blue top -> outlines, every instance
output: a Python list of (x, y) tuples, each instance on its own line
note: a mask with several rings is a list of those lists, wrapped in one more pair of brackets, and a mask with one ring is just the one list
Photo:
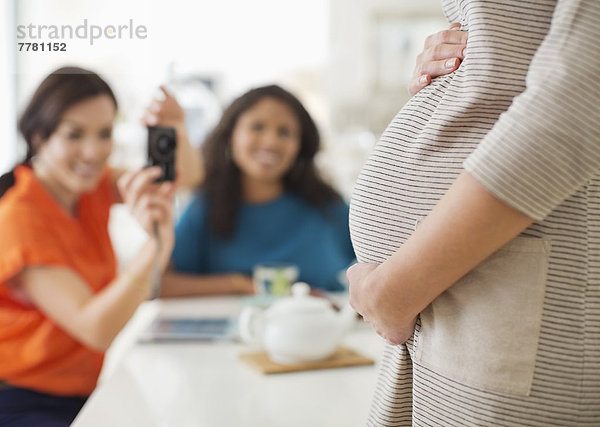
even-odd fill
[(337, 279), (339, 272), (349, 266), (355, 257), (350, 238), (348, 223), (348, 206), (342, 202), (333, 204), (323, 213), (296, 196), (287, 193), (274, 200), (259, 204), (243, 204), (239, 213), (234, 236), (227, 240), (216, 235), (208, 226), (207, 203), (202, 195), (195, 196), (182, 215), (176, 227), (176, 242), (172, 257), (175, 269), (181, 273), (201, 274), (237, 272), (250, 275), (255, 265), (266, 262), (289, 262), (297, 265), (300, 271), (299, 280), (304, 281), (315, 287), (330, 291), (343, 290), (343, 286)]

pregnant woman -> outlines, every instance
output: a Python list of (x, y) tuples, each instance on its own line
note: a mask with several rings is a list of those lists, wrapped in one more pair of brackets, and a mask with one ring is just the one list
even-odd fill
[(351, 235), (359, 263), (348, 271), (352, 306), (388, 341), (368, 423), (372, 426), (428, 425), (598, 425), (600, 421), (600, 107), (600, 53), (596, 44), (600, 36), (600, 3), (594, 0), (484, 1), (443, 0), (444, 9), (450, 21), (459, 21), (469, 33), (465, 59), (454, 73), (436, 78), (409, 101), (382, 135), (356, 183), (350, 210)]

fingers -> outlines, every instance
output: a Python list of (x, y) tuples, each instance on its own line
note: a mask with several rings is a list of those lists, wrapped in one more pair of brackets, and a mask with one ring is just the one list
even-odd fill
[(158, 184), (153, 182), (161, 173), (160, 168), (154, 167), (152, 168), (146, 168), (133, 172), (126, 172), (117, 183), (123, 199), (128, 206), (132, 214), (147, 232), (151, 233), (153, 221), (170, 223), (172, 219), (172, 204), (175, 188), (173, 184), (169, 182)]
[(161, 209), (162, 217), (156, 218), (159, 222), (164, 223), (171, 225), (173, 217), (173, 202), (175, 190), (176, 186), (172, 183), (166, 182), (160, 185), (157, 192), (158, 197), (157, 201), (155, 201), (153, 206), (157, 206)]
[[(425, 69), (430, 62), (439, 61), (445, 62), (443, 61), (450, 59), (464, 59), (466, 46), (462, 44), (439, 44), (424, 50), (417, 58), (417, 66), (415, 69), (415, 73), (421, 74), (425, 73)], [(442, 68), (440, 72), (444, 71)]]
[(172, 200), (176, 189), (176, 184), (172, 182), (166, 181), (162, 183), (161, 183), (158, 189), (158, 194), (167, 199)]
[(133, 181), (137, 175), (138, 171), (125, 171), (117, 181), (117, 186), (120, 193), (122, 199), (125, 203), (129, 205), (129, 190)]
[(435, 77), (453, 72), (460, 66), (461, 62), (460, 58), (450, 58), (436, 61), (429, 61), (418, 67), (418, 73), (414, 76), (409, 85), (409, 94), (412, 96), (423, 88), (431, 83), (431, 79)]
[(125, 172), (117, 182), (119, 190), (132, 215), (147, 233), (152, 237), (155, 232), (154, 224), (158, 223), (158, 230), (162, 241), (166, 259), (170, 256), (170, 252), (172, 248), (174, 228), (173, 223), (173, 200), (176, 186), (171, 182), (154, 183), (160, 175), (162, 170), (158, 167), (151, 167), (133, 171)]
[(162, 93), (163, 97), (164, 97), (163, 100), (172, 99), (174, 100), (174, 98), (172, 94), (163, 86), (162, 85), (158, 87)]
[(455, 23), (451, 25), (450, 29), (441, 31), (437, 33), (431, 35), (426, 38), (424, 45), (424, 49), (428, 49), (434, 46), (444, 44), (453, 44), (466, 45), (468, 37), (468, 31), (460, 31), (460, 24)]
[(425, 74), (412, 78), (408, 90), (409, 91), (409, 95), (412, 96), (418, 92), (423, 88), (431, 83), (431, 75)]
[(155, 126), (157, 125), (159, 120), (158, 119), (157, 115), (148, 107), (145, 111), (143, 115), (141, 120), (143, 125), (148, 126)]
[(459, 31), (461, 26), (459, 23), (453, 23), (448, 30), (441, 31), (430, 36), (426, 39), (423, 52), (417, 58), (416, 64), (412, 79), (408, 87), (408, 93), (412, 96), (431, 83), (432, 78), (451, 73), (457, 69), (460, 65), (465, 56), (468, 33), (465, 31)]
[(142, 121), (146, 126), (154, 126), (158, 125), (160, 121), (161, 109), (162, 107), (160, 101), (153, 100), (147, 108), (145, 109)]
[(162, 172), (160, 167), (152, 167), (150, 168), (144, 168), (134, 172), (125, 172), (118, 182), (118, 187), (121, 193), (123, 199), (130, 207), (136, 204), (142, 194), (147, 191), (149, 187), (155, 185), (154, 181), (160, 176)]
[(150, 234), (154, 232), (153, 228), (154, 222), (158, 222), (159, 228), (172, 228), (173, 208), (173, 185), (170, 183), (163, 183), (151, 192), (143, 194), (131, 208), (131, 212), (145, 230)]
[(139, 209), (141, 215), (148, 215), (152, 221), (164, 222), (170, 218), (172, 209), (172, 205), (171, 200), (166, 198), (156, 193), (154, 194), (150, 194), (144, 195), (136, 206), (136, 209)]
[(150, 104), (146, 109), (143, 116), (142, 121), (145, 125), (150, 126), (162, 125), (169, 126), (182, 125), (185, 119), (185, 115), (184, 111), (179, 104), (176, 99), (164, 86), (160, 86), (160, 96), (154, 98)]

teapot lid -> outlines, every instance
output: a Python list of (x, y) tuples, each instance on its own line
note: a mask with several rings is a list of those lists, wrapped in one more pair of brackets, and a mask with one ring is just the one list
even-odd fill
[(292, 296), (284, 298), (274, 304), (269, 310), (272, 314), (277, 313), (321, 312), (322, 311), (333, 310), (329, 301), (323, 298), (311, 296), (310, 293), (310, 287), (307, 283), (301, 282), (296, 282), (291, 288)]

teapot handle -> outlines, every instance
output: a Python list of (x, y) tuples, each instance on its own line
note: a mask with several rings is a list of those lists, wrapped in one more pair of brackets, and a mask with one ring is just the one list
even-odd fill
[(245, 343), (255, 345), (262, 345), (262, 329), (264, 328), (263, 311), (255, 307), (245, 307), (241, 312), (239, 318), (239, 332), (240, 336)]

